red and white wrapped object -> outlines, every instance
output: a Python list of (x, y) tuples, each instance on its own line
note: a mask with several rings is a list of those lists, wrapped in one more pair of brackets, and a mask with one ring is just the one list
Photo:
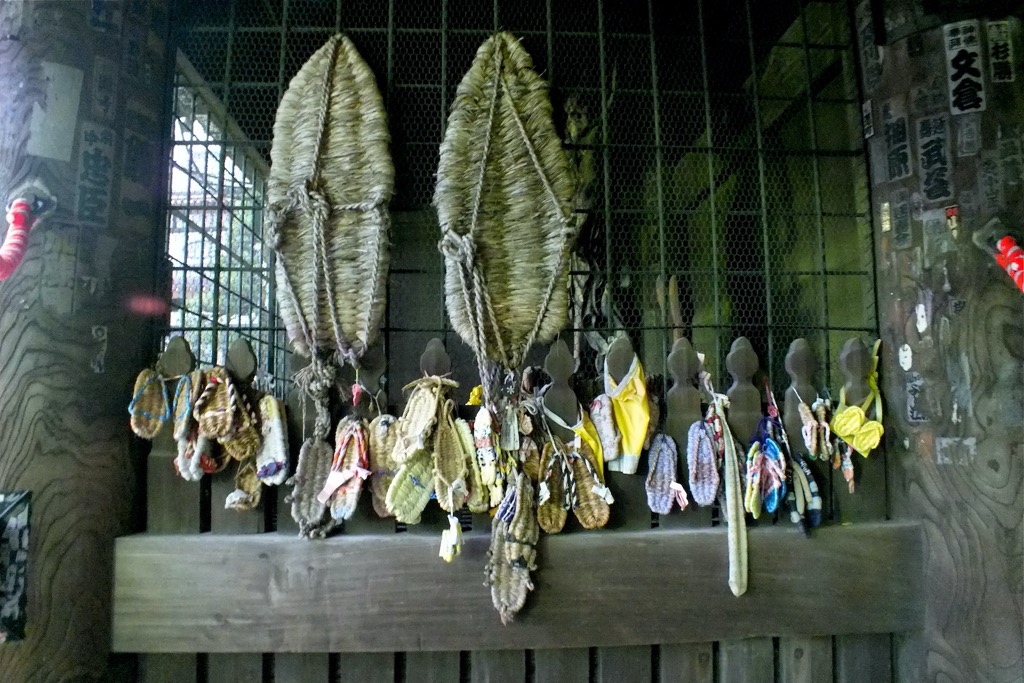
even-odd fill
[(6, 213), (6, 218), (8, 225), (7, 233), (3, 243), (0, 247), (0, 280), (5, 280), (10, 277), (20, 264), (24, 256), (27, 244), (28, 234), (35, 222), (32, 212), (32, 205), (27, 199), (19, 198), (11, 202)]
[(1007, 273), (1021, 292), (1024, 293), (1024, 251), (1011, 236), (1007, 235), (996, 241), (996, 252), (994, 256), (996, 261)]

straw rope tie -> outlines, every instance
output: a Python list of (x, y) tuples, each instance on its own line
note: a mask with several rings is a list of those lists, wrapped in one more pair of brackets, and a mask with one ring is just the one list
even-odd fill
[(334, 366), (319, 359), (314, 356), (313, 363), (295, 373), (295, 384), (314, 400), (316, 412), (313, 434), (315, 439), (322, 440), (326, 438), (330, 430), (330, 414), (328, 408), (328, 395), (336, 380), (336, 370)]

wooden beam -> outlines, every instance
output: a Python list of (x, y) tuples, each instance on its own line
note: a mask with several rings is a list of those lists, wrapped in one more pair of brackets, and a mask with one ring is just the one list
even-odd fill
[(599, 534), (570, 534), (542, 539), (536, 589), (515, 624), (501, 626), (481, 577), (489, 539), (469, 535), (461, 557), (450, 566), (436, 559), (436, 538), (411, 535), (347, 537), (311, 542), (277, 534), (233, 536), (138, 535), (118, 539), (115, 554), (113, 648), (120, 652), (290, 652), (494, 649), (636, 645), (761, 636), (884, 633), (917, 629), (922, 622), (922, 537), (916, 522), (866, 524), (822, 529), (809, 540), (788, 529), (756, 528), (749, 533), (750, 589), (742, 598), (733, 597), (727, 586), (727, 551), (725, 530), (657, 530)]

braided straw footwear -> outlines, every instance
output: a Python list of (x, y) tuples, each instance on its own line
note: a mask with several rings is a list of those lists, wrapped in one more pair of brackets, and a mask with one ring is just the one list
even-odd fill
[(435, 434), (433, 457), (433, 474), (434, 488), (439, 505), (445, 512), (454, 513), (461, 509), (467, 499), (465, 482), (468, 474), (466, 459), (453, 418), (454, 402), (449, 400), (442, 406)]
[(541, 488), (546, 487), (547, 499), (539, 503), (537, 509), (537, 518), (540, 528), (548, 534), (556, 534), (562, 530), (567, 519), (567, 512), (565, 504), (565, 489), (563, 481), (563, 455), (557, 452), (549, 442), (544, 449), (542, 461), (546, 464), (541, 474)]
[(396, 435), (396, 417), (386, 414), (381, 414), (374, 418), (367, 429), (369, 468), (371, 470), (370, 485), (373, 507), (378, 516), (384, 518), (393, 516), (387, 511), (386, 500), (387, 491), (394, 477), (397, 466), (393, 459), (393, 453)]
[(594, 489), (599, 484), (594, 475), (594, 456), (584, 441), (575, 456), (570, 456), (570, 461), (572, 476), (576, 484), (576, 502), (573, 511), (582, 526), (587, 529), (603, 528), (608, 522), (610, 517), (610, 504)]
[(466, 421), (461, 419), (455, 419), (455, 426), (462, 452), (466, 462), (467, 470), (467, 480), (468, 496), (466, 504), (471, 512), (478, 514), (488, 512), (490, 505), (490, 494), (489, 489), (484, 483), (481, 468), (476, 456), (476, 450), (471, 429)]
[(534, 341), (550, 342), (566, 323), (568, 298), (567, 278), (569, 255), (578, 227), (572, 211), (573, 177), (553, 121), (547, 85), (535, 71), (530, 56), (512, 34), (501, 31), (482, 43), (470, 68), (458, 87), (441, 148), (434, 200), (442, 232), (440, 247), (446, 262), (446, 305), (453, 327), (477, 356), (486, 405), (500, 406), (501, 369), (517, 368)]
[(529, 574), (536, 569), (536, 544), (539, 534), (533, 503), (533, 489), (528, 477), (520, 473), (509, 487), (493, 522), (488, 562), (485, 569), (486, 579), (485, 584), (491, 588), (492, 603), (498, 612), (503, 624), (509, 624), (525, 603), (528, 594), (534, 587)]
[(418, 524), (422, 513), (429, 502), (433, 487), (433, 467), (431, 454), (425, 450), (420, 450), (399, 468), (386, 494), (386, 509), (400, 522), (407, 524)]
[(228, 436), (234, 431), (239, 414), (238, 396), (234, 383), (226, 369), (222, 367), (214, 367), (206, 372), (206, 385), (195, 405), (194, 416), (198, 423), (200, 435), (210, 439), (219, 439)]
[(176, 441), (187, 439), (196, 424), (193, 414), (194, 408), (206, 384), (205, 377), (202, 370), (195, 370), (182, 376), (177, 385), (173, 402), (173, 420), (174, 427), (173, 436)]
[(158, 434), (163, 425), (170, 417), (170, 409), (166, 386), (162, 377), (157, 372), (145, 368), (137, 377), (133, 393), (133, 399), (129, 406), (131, 428), (135, 434), (144, 439), (152, 439)]

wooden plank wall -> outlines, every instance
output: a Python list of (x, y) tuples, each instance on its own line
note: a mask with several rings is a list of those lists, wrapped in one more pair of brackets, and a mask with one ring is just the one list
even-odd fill
[[(1024, 441), (1024, 296), (992, 258), (992, 243), (1006, 233), (1023, 242), (1024, 206), (1020, 144), (1024, 103), (1019, 16), (1009, 21), (1015, 79), (994, 81), (995, 68), (988, 57), (991, 35), (982, 3), (970, 3), (956, 19), (976, 17), (974, 49), (955, 55), (973, 67), (984, 87), (984, 106), (966, 112), (951, 111), (947, 74), (942, 19), (925, 11), (929, 4), (918, 0), (894, 0), (883, 4), (887, 43), (864, 72), (864, 94), (874, 117), (875, 133), (867, 142), (872, 171), (872, 204), (876, 225), (883, 225), (875, 241), (884, 355), (883, 382), (887, 400), (890, 508), (894, 518), (921, 519), (927, 539), (926, 592), (930, 596), (924, 632), (898, 637), (894, 654), (901, 680), (1021, 681), (1024, 670), (1024, 584), (1021, 580), (1024, 495), (1021, 445)], [(941, 164), (923, 169), (919, 125), (926, 117), (944, 131)], [(874, 659), (863, 654), (872, 639), (857, 638), (839, 662), (847, 670), (870, 666)], [(886, 129), (897, 130), (906, 124), (910, 173), (891, 173), (890, 159), (899, 160), (900, 148)], [(858, 14), (858, 35), (871, 37), (870, 12), (866, 1)], [(928, 182), (938, 176), (949, 181), (948, 192), (929, 193)], [(1002, 219), (1003, 229), (989, 234), (984, 228), (995, 217)], [(946, 223), (947, 206), (959, 210), (956, 224)], [(904, 361), (897, 364), (897, 350), (903, 348)]]
[[(194, 674), (197, 683), (212, 681), (420, 681), (569, 681), (574, 680), (617, 681), (628, 680), (725, 682), (730, 681), (829, 681), (836, 670), (847, 681), (878, 681), (891, 676), (889, 659), (872, 656), (879, 643), (877, 636), (847, 636), (837, 643), (835, 660), (831, 637), (784, 637), (678, 645), (610, 646), (591, 648), (418, 652), (255, 654), (212, 654), (198, 660), (190, 655), (145, 655), (142, 668), (144, 680), (191, 680)], [(641, 488), (642, 477), (612, 476), (617, 498), (619, 532), (629, 528), (668, 534), (687, 516), (676, 513), (653, 521)], [(377, 519), (366, 498), (344, 532), (361, 536), (384, 534), (392, 537), (396, 530), (393, 522)], [(402, 532), (411, 536), (438, 537), (443, 526), (443, 515), (428, 515), (423, 524)], [(475, 527), (467, 529), (467, 546), (485, 547), (487, 529), (477, 518)], [(763, 553), (774, 546), (753, 543), (753, 557), (767, 561)], [(282, 510), (275, 525), (284, 532), (291, 524), (287, 512)], [(599, 532), (566, 532), (609, 539), (616, 529)], [(830, 538), (847, 532), (851, 540), (860, 534), (835, 528)], [(574, 596), (572, 603), (585, 611), (587, 601)], [(163, 517), (151, 511), (152, 522), (159, 526)], [(159, 491), (154, 491), (151, 507), (160, 503)], [(173, 499), (164, 494), (162, 504), (173, 504)], [(183, 514), (181, 524), (188, 524), (190, 514)], [(244, 532), (251, 528), (243, 513)], [(260, 522), (256, 521), (250, 530), (259, 532)], [(154, 458), (162, 457), (156, 448)], [(178, 539), (174, 547), (183, 547)], [(888, 644), (888, 635), (880, 638)]]
[(0, 646), (0, 681), (96, 680), (108, 666), (111, 576), (114, 537), (138, 527), (133, 511), (142, 451), (129, 432), (126, 410), (136, 372), (150, 359), (151, 318), (128, 307), (133, 296), (152, 294), (164, 221), (153, 201), (163, 194), (165, 163), (162, 158), (165, 54), (168, 27), (167, 1), (108, 3), (17, 0), (0, 3), (0, 207), (5, 207), (27, 183), (54, 199), (54, 210), (29, 232), (24, 262), (0, 287), (0, 489), (32, 491), (27, 588), (26, 640)]

